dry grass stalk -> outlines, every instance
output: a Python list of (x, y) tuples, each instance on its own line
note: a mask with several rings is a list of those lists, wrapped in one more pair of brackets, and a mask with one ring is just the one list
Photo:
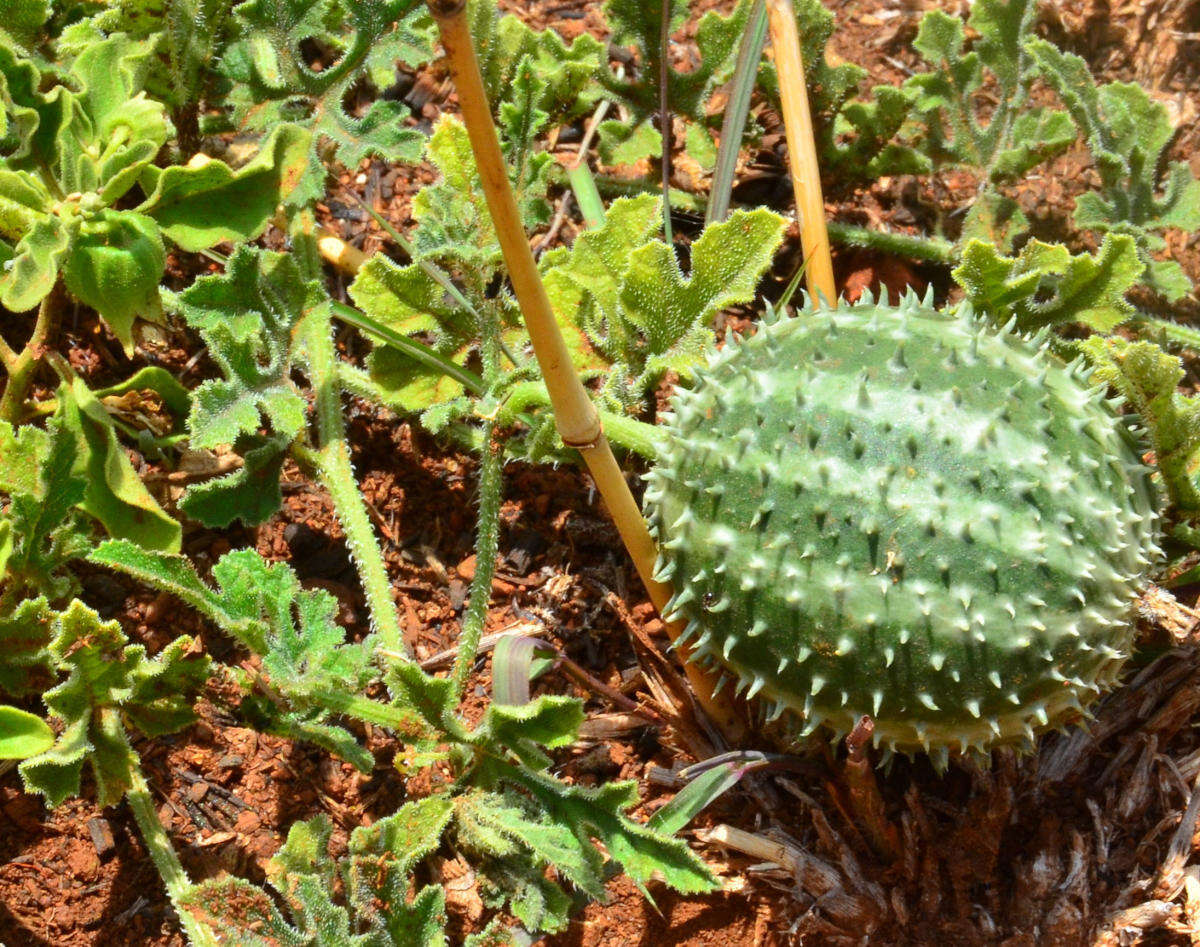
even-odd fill
[(807, 268), (805, 274), (807, 287), (814, 300), (822, 296), (830, 303), (837, 299), (819, 172), (818, 160), (794, 10), (791, 0), (767, 0), (769, 30), (779, 81), (780, 94), (788, 147), (789, 166), (795, 194), (796, 213), (800, 225), (802, 245)]

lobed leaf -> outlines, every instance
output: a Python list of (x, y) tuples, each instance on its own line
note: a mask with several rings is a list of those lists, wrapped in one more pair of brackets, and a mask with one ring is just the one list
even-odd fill
[(660, 875), (673, 889), (686, 893), (713, 891), (719, 884), (704, 864), (684, 843), (631, 820), (623, 812), (637, 800), (636, 784), (630, 782), (610, 783), (596, 787), (568, 786), (547, 775), (493, 760), (489, 764), (488, 775), (496, 783), (518, 787), (528, 793), (552, 824), (571, 827), (580, 846), (591, 845), (589, 835), (595, 834), (609, 854), (636, 883), (643, 884)]
[(576, 738), (584, 717), (582, 702), (575, 698), (562, 695), (542, 695), (529, 703), (517, 706), (498, 703), (490, 703), (483, 721), (476, 732), (477, 739), (489, 742), (514, 754), (528, 767), (538, 770), (549, 768), (551, 760), (539, 747), (554, 748), (570, 745)]
[(57, 392), (59, 424), (73, 437), (75, 453), (73, 470), (85, 479), (85, 486), (81, 508), (100, 522), (111, 536), (133, 540), (148, 549), (170, 551), (180, 549), (181, 526), (164, 511), (142, 483), (118, 439), (109, 414), (80, 378), (61, 383)]
[[(795, 0), (794, 7), (814, 128), (822, 167), (841, 181), (870, 180), (885, 174), (925, 174), (931, 169), (930, 159), (909, 145), (895, 140), (913, 110), (915, 95), (911, 89), (882, 85), (873, 87), (868, 98), (855, 97), (868, 73), (858, 65), (846, 62), (831, 63), (826, 49), (835, 27), (835, 18), (821, 0)], [(759, 86), (773, 103), (779, 104), (778, 77), (773, 63), (764, 61), (759, 68)]]
[(205, 615), (261, 656), (261, 667), (282, 703), (266, 701), (243, 708), (256, 711), (261, 728), (297, 739), (310, 740), (369, 772), (375, 761), (348, 731), (330, 722), (329, 706), (337, 704), (337, 695), (358, 694), (375, 675), (371, 664), (375, 642), (370, 638), (358, 643), (346, 643), (344, 631), (336, 623), (337, 600), (323, 590), (305, 590), (287, 563), (268, 563), (252, 549), (235, 550), (221, 557), (213, 568), (214, 588), (201, 581), (186, 558), (148, 552), (128, 543), (104, 543), (89, 560), (129, 574), (155, 588), (172, 593)]
[(29, 463), (25, 471), (15, 474), (9, 507), (2, 521), (11, 529), (0, 573), (9, 580), (5, 598), (11, 598), (14, 593), (33, 593), (53, 600), (65, 598), (74, 588), (73, 576), (61, 574), (66, 563), (85, 554), (90, 546), (87, 535), (73, 509), (84, 500), (86, 479), (75, 470), (75, 441), (60, 423), (52, 421), (38, 438), (23, 433), (15, 437), (6, 422), (0, 429), (0, 462)]
[(268, 521), (282, 506), (280, 479), (290, 440), (280, 436), (242, 435), (234, 441), (233, 448), (243, 459), (243, 465), (231, 473), (189, 486), (179, 502), (180, 511), (211, 528), (226, 528), (238, 519), (247, 526), (258, 526)]
[[(724, 307), (752, 299), (758, 280), (770, 262), (783, 232), (782, 218), (765, 210), (735, 212), (727, 221), (711, 224), (692, 247), (692, 273), (685, 277), (671, 248), (653, 238), (659, 205), (656, 198), (649, 196), (614, 201), (601, 228), (581, 235), (572, 248), (547, 254), (541, 266), (548, 293), (559, 320), (582, 329), (591, 348), (616, 368), (603, 392), (621, 412), (635, 405), (668, 369), (687, 377), (688, 368), (700, 360), (710, 343), (710, 320)], [(584, 366), (593, 368), (598, 364), (589, 348), (576, 345)]]
[(1117, 336), (1104, 337), (1094, 336), (1080, 343), (1080, 349), (1094, 367), (1093, 379), (1115, 389), (1138, 415), (1148, 434), (1170, 503), (1178, 513), (1190, 519), (1200, 516), (1200, 489), (1193, 475), (1196, 455), (1200, 447), (1200, 397), (1179, 395), (1177, 387), (1184, 375), (1184, 368), (1179, 358), (1165, 352), (1154, 343), (1128, 340)]
[(53, 662), (49, 647), (53, 634), (54, 614), (44, 597), (24, 599), (9, 613), (0, 615), (0, 668), (0, 691), (12, 697), (20, 697), (44, 691), (49, 685)]
[(275, 434), (289, 442), (303, 429), (308, 408), (289, 377), (297, 354), (293, 351), (294, 329), (308, 310), (324, 303), (324, 293), (315, 282), (303, 280), (296, 262), (286, 254), (268, 253), (242, 245), (231, 257), (225, 274), (199, 278), (178, 297), (187, 324), (199, 330), (225, 378), (204, 382), (194, 393), (188, 424), (192, 447), (211, 448), (235, 442), (242, 434), (257, 435), (263, 418), (270, 423)]
[[(928, 125), (929, 145), (935, 153), (954, 162), (976, 166), (992, 181), (1020, 174), (1070, 146), (1076, 136), (1068, 116), (1039, 109), (1027, 114), (1024, 109), (1034, 68), (1023, 42), (1031, 35), (1037, 5), (1031, 0), (982, 0), (973, 5), (967, 24), (979, 37), (970, 51), (966, 51), (966, 31), (962, 21), (935, 9), (922, 19), (914, 46), (937, 69), (911, 77), (904, 86), (916, 94), (914, 105)], [(988, 74), (996, 84), (996, 106), (984, 120), (978, 95)]]
[(1163, 229), (1200, 229), (1200, 183), (1185, 162), (1167, 162), (1165, 153), (1176, 132), (1165, 109), (1137, 85), (1119, 82), (1097, 85), (1084, 59), (1064, 52), (1045, 40), (1030, 38), (1024, 48), (1062, 100), (1083, 135), (1094, 158), (1101, 182), (1100, 191), (1083, 194), (1076, 202), (1075, 220), (1078, 226), (1103, 232), (1131, 233), (1137, 240), (1140, 254), (1147, 267), (1147, 283), (1171, 300), (1179, 299), (1191, 289), (1191, 282), (1173, 260), (1154, 260), (1150, 253), (1161, 245), (1158, 235)]
[[(628, 163), (661, 151), (661, 136), (649, 123), (659, 108), (659, 77), (661, 73), (661, 42), (663, 4), (630, 0), (608, 0), (603, 9), (615, 43), (631, 43), (638, 52), (639, 76), (637, 81), (622, 79), (609, 70), (600, 71), (599, 80), (605, 91), (629, 110), (629, 122), (609, 121), (601, 126), (600, 151), (605, 163)], [(729, 78), (735, 63), (740, 37), (748, 25), (750, 0), (740, 0), (727, 18), (710, 11), (699, 19), (695, 39), (700, 61), (691, 71), (679, 72), (669, 65), (666, 71), (671, 112), (703, 125), (707, 122), (708, 102), (714, 89)], [(681, 25), (687, 14), (687, 4), (682, 0), (672, 0), (669, 10), (671, 30)]]
[(1072, 254), (1065, 246), (1030, 240), (1016, 257), (1002, 256), (995, 246), (972, 239), (963, 251), (962, 263), (952, 272), (975, 311), (986, 314), (996, 325), (1003, 325), (1015, 317), (1018, 329), (1025, 331), (1077, 321), (1105, 333), (1134, 315), (1135, 309), (1124, 297), (1144, 271), (1132, 236), (1107, 234), (1097, 254)]
[[(387, 947), (394, 944), (435, 947), (444, 944), (444, 892), (428, 885), (409, 899), (410, 872), (416, 863), (436, 848), (453, 812), (448, 800), (432, 797), (403, 805), (397, 812), (351, 834), (348, 854), (337, 862), (328, 854), (332, 825), (324, 814), (292, 825), (285, 843), (268, 867), (268, 880), (282, 901), (282, 912), (268, 892), (239, 879), (225, 878), (197, 884), (184, 900), (184, 905), (222, 937), (235, 944), (259, 947), (282, 945), (326, 945), (330, 947)], [(345, 890), (346, 904), (335, 901), (335, 888)]]
[(99, 806), (117, 803), (129, 787), (138, 761), (125, 733), (123, 718), (151, 736), (179, 730), (193, 721), (192, 701), (208, 675), (208, 658), (193, 651), (191, 638), (178, 638), (154, 658), (148, 658), (143, 645), (130, 645), (116, 621), (102, 622), (97, 614), (77, 600), (55, 618), (53, 640), (49, 649), (57, 668), (67, 679), (42, 696), (48, 709), (64, 728), (52, 748), (21, 763), (20, 772), (28, 790), (42, 793), (52, 807), (78, 792), (82, 767), (88, 762), (95, 776)]
[(185, 250), (200, 251), (225, 240), (241, 243), (255, 239), (266, 227), (280, 203), (286, 203), (309, 165), (310, 134), (295, 124), (282, 124), (273, 130), (263, 143), (255, 157), (236, 170), (217, 160), (162, 169), (147, 168), (142, 176), (142, 186), (148, 197), (136, 210), (156, 221), (165, 235)]

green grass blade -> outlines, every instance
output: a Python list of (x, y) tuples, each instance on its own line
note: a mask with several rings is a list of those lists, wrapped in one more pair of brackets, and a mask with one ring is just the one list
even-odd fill
[(721, 137), (706, 216), (706, 224), (723, 221), (729, 212), (733, 182), (752, 96), (764, 50), (767, 31), (765, 0), (755, 0), (739, 50), (735, 71), (729, 89), (729, 99), (722, 124)]

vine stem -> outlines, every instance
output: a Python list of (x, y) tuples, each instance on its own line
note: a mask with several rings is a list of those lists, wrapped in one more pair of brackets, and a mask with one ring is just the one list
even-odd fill
[(474, 664), (487, 615), (498, 547), (499, 519), (502, 489), (503, 446), (495, 441), (496, 422), (489, 419), (484, 430), (479, 487), (479, 497), (475, 551), (475, 570), (470, 587), (468, 605), (464, 616), (458, 641), (458, 649), (451, 676), (453, 686), (450, 701), (455, 704), (459, 701)]
[[(655, 543), (603, 432), (598, 413), (574, 370), (531, 251), (508, 176), (471, 39), (464, 0), (428, 0), (438, 27), (489, 209), (516, 297), (520, 306), (551, 401), (559, 434), (567, 447), (579, 450), (655, 606), (662, 612), (673, 592), (670, 586), (654, 579)], [(697, 699), (716, 724), (734, 743), (741, 742), (748, 732), (733, 703), (716, 695), (716, 676), (685, 659), (685, 669)], [(681, 622), (668, 623), (668, 632), (675, 639), (682, 631)]]
[(135, 767), (130, 774), (130, 786), (125, 797), (143, 840), (164, 883), (168, 896), (192, 947), (218, 947), (219, 942), (213, 931), (180, 903), (192, 886), (166, 831), (159, 820), (148, 783), (140, 770)]
[[(601, 410), (599, 414), (606, 435), (610, 442), (626, 450), (630, 450), (652, 463), (658, 457), (658, 446), (661, 440), (661, 431), (654, 425), (620, 414)], [(517, 383), (510, 388), (497, 418), (502, 425), (526, 421), (524, 414), (528, 409), (550, 406), (550, 400), (544, 385), (539, 381)]]
[(336, 690), (332, 688), (321, 688), (313, 692), (312, 698), (315, 703), (325, 710), (389, 729), (398, 734), (403, 735), (412, 728), (415, 713), (397, 706), (380, 702), (346, 690)]
[(957, 262), (959, 255), (955, 243), (941, 238), (871, 230), (860, 226), (830, 221), (826, 227), (831, 238), (841, 244), (870, 249), (889, 254), (948, 265)]
[(788, 159), (795, 195), (796, 213), (800, 225), (802, 246), (807, 263), (806, 280), (810, 294), (815, 302), (822, 297), (832, 306), (837, 299), (816, 148), (795, 14), (791, 0), (767, 0), (768, 26), (778, 75), (783, 116), (788, 147)]
[(314, 451), (296, 446), (301, 457), (314, 465), (320, 479), (330, 494), (364, 590), (373, 629), (379, 634), (383, 648), (411, 656), (404, 641), (383, 556), (354, 474), (342, 410), (342, 391), (329, 321), (316, 312), (306, 317), (312, 322), (306, 335), (312, 386), (316, 392), (316, 413), (319, 448)]
[(60, 290), (56, 285), (43, 299), (39, 307), (33, 332), (26, 346), (18, 356), (6, 343), (0, 351), (0, 356), (9, 377), (0, 400), (0, 420), (16, 423), (21, 417), (26, 396), (33, 378), (33, 374), (43, 355), (43, 351), (58, 321), (58, 305)]

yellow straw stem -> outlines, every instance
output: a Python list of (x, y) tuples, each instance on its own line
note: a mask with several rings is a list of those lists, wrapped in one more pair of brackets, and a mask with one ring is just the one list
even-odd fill
[(816, 148), (795, 14), (791, 0), (767, 0), (768, 24), (777, 72), (788, 148), (789, 169), (792, 177), (797, 215), (806, 265), (806, 285), (815, 302), (822, 296), (830, 304), (837, 300)]
[[(661, 612), (672, 595), (671, 587), (652, 578), (657, 549), (634, 497), (604, 435), (598, 414), (576, 373), (539, 274), (507, 174), (470, 35), (464, 0), (427, 0), (437, 23), (458, 96), (460, 110), (473, 150), (487, 204), (509, 274), (553, 406), (556, 427), (565, 445), (579, 450), (655, 607)], [(685, 658), (686, 671), (697, 700), (728, 738), (741, 742), (746, 728), (729, 702), (715, 698), (715, 676)], [(683, 631), (681, 622), (667, 623), (672, 641)]]
[(348, 275), (355, 275), (367, 260), (369, 256), (361, 250), (348, 243), (323, 226), (318, 225), (314, 229), (318, 251), (323, 258), (337, 269)]

